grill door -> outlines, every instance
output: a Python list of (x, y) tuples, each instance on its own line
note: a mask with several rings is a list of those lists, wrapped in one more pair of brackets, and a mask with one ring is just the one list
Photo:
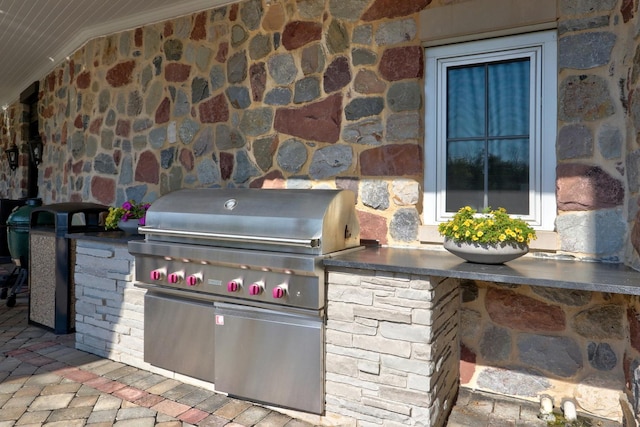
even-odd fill
[(145, 296), (144, 326), (144, 360), (153, 365), (179, 373), (212, 382), (214, 378), (214, 324), (213, 303), (200, 302), (167, 295), (152, 293), (148, 291)]
[(215, 382), (216, 390), (247, 399), (319, 414), (324, 412), (324, 381), (323, 322), (320, 316), (302, 316), (250, 307), (215, 302), (216, 323), (215, 340)]

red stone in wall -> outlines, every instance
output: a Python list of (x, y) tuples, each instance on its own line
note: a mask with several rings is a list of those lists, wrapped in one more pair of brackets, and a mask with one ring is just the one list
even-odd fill
[(361, 211), (356, 211), (360, 226), (360, 234), (362, 239), (378, 240), (380, 244), (387, 244), (387, 236), (388, 228), (386, 219), (378, 215), (372, 213)]
[(150, 151), (141, 152), (135, 171), (135, 180), (139, 182), (144, 182), (154, 184), (158, 184), (159, 180), (159, 173), (160, 165), (155, 155)]
[(194, 22), (194, 26), (191, 33), (190, 38), (193, 40), (202, 40), (206, 39), (206, 30), (207, 16), (206, 12), (201, 12), (195, 16)]
[(220, 162), (221, 178), (224, 180), (230, 180), (233, 170), (234, 158), (233, 154), (228, 153), (224, 152), (220, 152)]
[(133, 71), (135, 67), (135, 61), (129, 61), (117, 64), (108, 70), (106, 75), (106, 79), (109, 84), (113, 87), (121, 87), (131, 83)]
[(95, 135), (99, 134), (103, 121), (102, 117), (98, 117), (91, 122), (89, 128), (90, 133)]
[(229, 118), (229, 110), (226, 98), (222, 93), (221, 95), (216, 96), (211, 99), (201, 103), (198, 108), (201, 122), (206, 123), (226, 122)]
[(628, 307), (627, 312), (627, 317), (629, 325), (630, 344), (636, 351), (640, 352), (640, 314), (633, 309)]
[(317, 22), (293, 21), (286, 25), (282, 34), (282, 45), (288, 50), (294, 50), (314, 41), (321, 39), (322, 33), (322, 25)]
[(155, 123), (158, 124), (167, 123), (170, 118), (170, 101), (168, 97), (165, 97), (156, 110), (155, 115)]
[(361, 19), (365, 21), (371, 21), (386, 18), (392, 18), (406, 16), (420, 11), (430, 4), (432, 0), (404, 0), (400, 1), (396, 0), (375, 0), (369, 9), (363, 14)]
[(250, 68), (250, 79), (252, 94), (252, 100), (258, 102), (262, 101), (264, 92), (266, 87), (266, 70), (264, 62), (259, 62), (261, 63), (252, 64)]
[(471, 349), (461, 343), (460, 346), (460, 384), (466, 384), (470, 382), (475, 372), (476, 362), (476, 356)]
[(215, 58), (216, 60), (217, 61), (221, 63), (225, 63), (227, 59), (229, 49), (229, 45), (228, 42), (221, 42), (218, 47), (218, 51)]
[(249, 188), (270, 188), (272, 189), (277, 188), (285, 188), (285, 181), (283, 176), (280, 171), (272, 171), (264, 176), (255, 180), (250, 183)]
[(142, 47), (143, 41), (143, 32), (142, 28), (137, 28), (135, 31), (134, 35), (134, 39), (135, 47), (138, 48)]
[(383, 52), (379, 66), (379, 73), (386, 81), (394, 81), (413, 78), (421, 78), (423, 75), (423, 49), (419, 46), (406, 46), (402, 47), (390, 48)]
[(195, 158), (193, 154), (189, 149), (185, 148), (184, 148), (180, 151), (179, 158), (180, 163), (186, 171), (190, 171), (193, 170), (194, 166)]
[(91, 82), (91, 75), (88, 71), (84, 71), (78, 75), (76, 82), (78, 89), (85, 89), (89, 87)]
[(276, 110), (274, 122), (274, 127), (276, 131), (314, 141), (333, 143), (339, 140), (342, 112), (342, 95), (338, 93), (329, 97), (322, 101), (311, 104), (301, 108), (280, 108)]
[(56, 83), (55, 74), (56, 73), (52, 72), (46, 76), (46, 82), (48, 91), (53, 92), (55, 89)]
[(78, 129), (83, 129), (84, 126), (81, 114), (78, 114), (75, 119), (74, 122), (74, 127)]
[(110, 205), (114, 203), (115, 199), (116, 182), (113, 178), (109, 178), (98, 176), (93, 176), (91, 180), (91, 193), (94, 199), (101, 203), (106, 205)]
[(165, 77), (168, 82), (185, 82), (189, 77), (191, 69), (191, 66), (187, 64), (175, 63), (168, 63), (165, 68)]
[(127, 138), (130, 136), (131, 126), (131, 122), (128, 120), (117, 120), (115, 132), (116, 132), (116, 135), (121, 136)]
[(557, 201), (559, 209), (565, 211), (581, 211), (611, 208), (622, 205), (624, 201), (624, 189), (621, 181), (613, 177), (599, 167), (595, 166), (574, 163), (572, 164), (560, 164), (557, 168)]
[(411, 144), (404, 144), (402, 145), (391, 145), (378, 147), (363, 151), (360, 155), (360, 168), (362, 176), (400, 176), (419, 175), (423, 173), (422, 150), (419, 145)]
[(491, 319), (498, 324), (517, 330), (535, 332), (541, 332), (564, 331), (566, 327), (565, 314), (560, 306), (547, 304), (536, 299), (522, 295), (512, 291), (503, 289), (489, 288), (486, 295), (485, 306)]
[(166, 21), (164, 25), (163, 34), (165, 38), (170, 36), (173, 35), (174, 30), (172, 21)]

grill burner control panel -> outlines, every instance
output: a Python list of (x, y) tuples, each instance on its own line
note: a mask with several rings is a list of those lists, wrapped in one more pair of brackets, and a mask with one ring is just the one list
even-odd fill
[(179, 260), (153, 256), (136, 257), (136, 279), (141, 282), (188, 291), (250, 300), (302, 308), (321, 309), (324, 305), (324, 293), (318, 276), (297, 274), (290, 270), (276, 271), (267, 267), (249, 266), (228, 266), (183, 259)]

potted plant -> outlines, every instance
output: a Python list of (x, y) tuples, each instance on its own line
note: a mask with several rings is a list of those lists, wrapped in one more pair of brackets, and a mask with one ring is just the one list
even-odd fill
[(145, 219), (146, 213), (150, 205), (149, 203), (137, 202), (133, 200), (128, 200), (123, 203), (121, 207), (110, 207), (105, 222), (105, 229), (110, 230), (121, 229), (127, 234), (137, 234), (138, 226), (145, 225)]
[(537, 237), (534, 229), (522, 219), (511, 217), (503, 207), (495, 210), (487, 209), (481, 214), (474, 209), (466, 205), (456, 213), (450, 221), (440, 224), (438, 228), (440, 234), (445, 237), (444, 244), (445, 249), (458, 256), (471, 262), (491, 264), (500, 264), (514, 259), (527, 253), (529, 242)]

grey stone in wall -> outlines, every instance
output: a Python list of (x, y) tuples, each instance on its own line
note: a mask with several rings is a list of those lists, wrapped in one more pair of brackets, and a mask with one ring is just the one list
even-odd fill
[(515, 396), (534, 397), (548, 389), (551, 385), (544, 375), (534, 370), (522, 371), (515, 369), (503, 369), (490, 367), (484, 370), (479, 374), (477, 382), (483, 388), (491, 390), (498, 393)]
[(237, 109), (244, 109), (248, 108), (251, 104), (251, 97), (248, 89), (244, 86), (229, 86), (225, 91), (230, 104)]
[(363, 65), (371, 65), (375, 64), (378, 58), (377, 54), (369, 49), (359, 48), (354, 48), (351, 53), (352, 57), (352, 62), (354, 66)]
[(598, 16), (592, 17), (575, 19), (560, 21), (558, 25), (558, 34), (561, 35), (568, 32), (575, 32), (584, 30), (604, 27), (608, 27), (610, 20), (608, 15)]
[[(134, 150), (139, 151), (144, 150), (147, 146), (147, 137), (144, 135), (135, 135), (132, 141), (131, 145)], [(124, 145), (124, 141), (123, 139), (123, 143)]]
[(351, 167), (353, 160), (353, 152), (350, 146), (335, 144), (314, 151), (309, 169), (309, 173), (312, 179), (325, 179), (339, 174), (347, 170)]
[(293, 82), (297, 73), (297, 69), (292, 54), (278, 54), (270, 57), (267, 61), (268, 70), (275, 83), (279, 85), (287, 85)]
[(252, 60), (258, 60), (263, 58), (271, 52), (272, 48), (271, 39), (268, 35), (262, 34), (258, 34), (252, 38), (249, 44), (249, 55)]
[(610, 91), (608, 81), (599, 76), (591, 75), (581, 75), (579, 76), (571, 76), (565, 79), (560, 84), (559, 89), (559, 119), (566, 122), (593, 121), (611, 116), (615, 113), (615, 106)]
[(196, 57), (195, 61), (198, 68), (203, 71), (208, 69), (209, 62), (211, 57), (213, 53), (212, 50), (204, 46), (198, 46), (196, 52)]
[(135, 133), (136, 131), (136, 133), (145, 131), (153, 127), (154, 123), (151, 119), (147, 118), (140, 118), (135, 120), (134, 120), (132, 128)]
[(622, 307), (618, 305), (600, 305), (582, 311), (576, 314), (573, 320), (574, 328), (577, 333), (587, 338), (597, 340), (612, 339), (623, 339), (625, 335), (623, 320), (625, 313)]
[(404, 242), (412, 242), (417, 239), (419, 224), (420, 226), (420, 220), (418, 212), (413, 208), (402, 208), (394, 213), (389, 226), (391, 237), (396, 240)]
[(238, 47), (247, 40), (248, 34), (244, 28), (240, 25), (234, 25), (231, 29), (231, 45), (234, 47)]
[(387, 104), (391, 110), (395, 112), (420, 110), (422, 103), (422, 88), (418, 82), (399, 82), (391, 85), (387, 93)]
[(297, 104), (301, 103), (308, 102), (318, 99), (320, 96), (320, 82), (317, 76), (310, 76), (297, 81), (295, 85), (294, 96), (293, 102)]
[(125, 190), (125, 194), (126, 200), (134, 200), (139, 201), (143, 200), (147, 192), (147, 184), (139, 185), (129, 187)]
[(593, 293), (589, 291), (585, 291), (568, 289), (559, 289), (547, 287), (533, 286), (530, 288), (534, 293), (550, 301), (561, 304), (578, 307), (588, 304), (591, 300)]
[(224, 69), (222, 65), (216, 65), (211, 68), (209, 73), (209, 77), (211, 85), (211, 91), (215, 91), (224, 87), (226, 80)]
[(571, 124), (561, 128), (558, 136), (557, 147), (558, 159), (562, 160), (592, 157), (593, 153), (593, 136), (589, 128), (580, 124)]
[(149, 89), (146, 94), (145, 105), (145, 112), (152, 117), (155, 113), (156, 108), (157, 108), (161, 101), (164, 93), (163, 84), (159, 81), (154, 81), (151, 85)]
[(558, 50), (559, 69), (588, 69), (597, 67), (608, 64), (610, 60), (613, 47), (616, 41), (616, 35), (609, 32), (586, 32), (573, 35), (565, 36), (560, 38)]
[(611, 11), (617, 5), (617, 0), (559, 0), (559, 8), (562, 15), (580, 15), (594, 13)]
[(622, 210), (618, 208), (584, 212), (575, 212), (559, 215), (556, 219), (556, 226), (560, 239), (560, 248), (564, 251), (591, 254), (595, 255), (602, 259), (614, 261), (619, 255), (624, 246), (626, 227), (622, 214)]
[(242, 83), (246, 80), (248, 71), (248, 65), (246, 51), (241, 51), (234, 54), (228, 59), (227, 64), (227, 79), (229, 83), (234, 84)]
[(360, 25), (354, 28), (352, 38), (352, 43), (356, 44), (369, 45), (371, 44), (373, 35), (373, 28), (371, 24), (366, 24), (364, 25)]
[(127, 185), (132, 183), (134, 175), (133, 174), (133, 163), (131, 155), (125, 155), (121, 161), (120, 172), (118, 178), (118, 185)]
[(460, 328), (459, 333), (461, 342), (471, 348), (475, 348), (474, 344), (480, 335), (482, 317), (480, 312), (467, 308), (462, 308), (460, 311)]
[(333, 19), (329, 25), (326, 34), (326, 44), (328, 51), (332, 54), (342, 53), (348, 48), (349, 44), (349, 38), (347, 30), (343, 23), (335, 19)]
[(185, 144), (190, 144), (200, 128), (200, 124), (198, 122), (194, 121), (187, 117), (182, 123), (179, 128), (178, 133), (180, 140)]
[(84, 134), (80, 132), (74, 132), (71, 137), (71, 144), (70, 142), (71, 153), (74, 159), (78, 159), (84, 156), (85, 152), (85, 147)]
[(298, 12), (303, 18), (310, 19), (316, 18), (322, 15), (324, 11), (325, 5), (325, 0), (299, 0), (297, 3)]
[(255, 177), (259, 175), (259, 172), (257, 168), (251, 161), (246, 152), (247, 151), (238, 151), (236, 155), (236, 166), (234, 169), (233, 177), (233, 181), (237, 183), (244, 183), (248, 182), (251, 177)]
[(587, 349), (588, 353), (588, 359), (592, 367), (601, 371), (609, 371), (615, 368), (617, 364), (617, 358), (615, 353), (608, 343), (598, 343), (590, 342)]
[(153, 129), (149, 132), (149, 142), (152, 147), (157, 149), (161, 148), (164, 144), (166, 140), (167, 130), (167, 126), (160, 126), (162, 127), (157, 127)]
[(289, 173), (297, 173), (302, 167), (307, 160), (308, 156), (307, 150), (305, 146), (302, 142), (292, 138), (283, 142), (278, 149), (277, 158), (277, 162), (281, 169)]
[(210, 95), (208, 84), (208, 82), (206, 79), (199, 77), (195, 77), (191, 84), (191, 103), (195, 104), (203, 100), (208, 98)]
[(384, 100), (380, 97), (368, 97), (366, 98), (356, 98), (347, 104), (344, 110), (346, 119), (349, 121), (353, 121), (370, 116), (376, 116), (380, 114), (384, 108)]
[(570, 377), (576, 374), (584, 365), (580, 348), (572, 338), (564, 336), (546, 336), (527, 333), (521, 333), (517, 339), (517, 346), (520, 356), (521, 362), (534, 368), (557, 375), (561, 377)]
[(384, 129), (380, 117), (371, 117), (352, 124), (349, 124), (343, 127), (342, 137), (345, 142), (375, 146), (382, 144)]
[(216, 128), (215, 139), (215, 143), (216, 147), (220, 150), (226, 150), (243, 147), (245, 145), (246, 141), (242, 134), (236, 129), (231, 129), (228, 125), (224, 124), (219, 124)]
[(216, 184), (220, 182), (220, 175), (219, 166), (212, 160), (214, 159), (206, 158), (199, 162), (196, 168), (198, 181), (203, 185), (209, 185)]
[(402, 20), (397, 20), (381, 23), (375, 34), (375, 40), (377, 44), (381, 46), (388, 45), (397, 44), (413, 40), (416, 36), (417, 32), (417, 26), (414, 19), (406, 19)]
[(172, 166), (175, 156), (175, 151), (176, 151), (175, 147), (171, 147), (161, 151), (160, 156), (160, 165), (162, 169), (168, 169)]
[(268, 105), (287, 105), (291, 102), (292, 98), (292, 93), (290, 89), (286, 87), (277, 87), (270, 90), (265, 96), (264, 102)]
[(340, 0), (329, 0), (329, 11), (333, 17), (346, 21), (357, 21), (362, 14), (369, 3), (369, 0), (352, 0), (348, 1)]
[(258, 136), (266, 133), (271, 130), (273, 121), (273, 109), (269, 107), (263, 107), (250, 110), (245, 110), (242, 116), (239, 126), (241, 132), (248, 136)]
[(99, 144), (98, 139), (95, 135), (89, 135), (86, 140), (86, 147), (85, 154), (87, 157), (92, 158), (96, 155), (98, 147)]
[(130, 92), (127, 107), (127, 115), (130, 117), (134, 117), (139, 116), (142, 112), (143, 102), (143, 98), (138, 90), (133, 90), (135, 91)]
[(597, 137), (598, 148), (602, 156), (606, 159), (617, 159), (622, 156), (623, 140), (622, 132), (616, 126), (605, 124), (600, 127)]
[(249, 0), (240, 4), (240, 16), (243, 22), (249, 30), (253, 30), (257, 29), (262, 19), (263, 11), (262, 4), (262, 0)]
[(194, 143), (193, 149), (193, 153), (195, 157), (200, 157), (213, 151), (213, 144), (214, 146), (213, 137), (213, 131), (211, 127), (205, 127), (202, 131), (197, 138)]
[(366, 206), (379, 210), (385, 210), (389, 208), (389, 196), (388, 185), (386, 181), (378, 180), (363, 180), (361, 183), (360, 195), (362, 203)]
[(95, 171), (100, 173), (107, 174), (117, 174), (117, 169), (115, 163), (112, 156), (104, 153), (99, 153), (94, 160), (94, 167)]
[(511, 335), (507, 329), (495, 326), (490, 326), (485, 329), (479, 344), (480, 353), (485, 360), (492, 362), (500, 362), (509, 361), (510, 357), (512, 342)]
[(637, 193), (640, 189), (640, 150), (634, 150), (626, 155), (625, 162), (625, 169), (627, 173), (627, 183), (629, 187), (629, 191), (632, 193)]
[(421, 127), (420, 122), (421, 120), (419, 112), (406, 112), (404, 113), (391, 114), (387, 119), (386, 134), (387, 140), (392, 141), (414, 140), (421, 137), (420, 131)]

